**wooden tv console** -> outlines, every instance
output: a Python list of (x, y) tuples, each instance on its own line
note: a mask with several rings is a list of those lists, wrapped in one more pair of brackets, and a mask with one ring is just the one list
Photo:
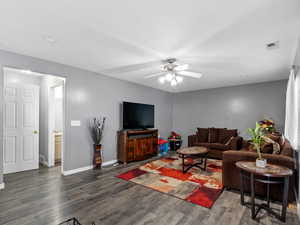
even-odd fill
[(133, 161), (144, 160), (153, 156), (157, 155), (158, 133), (158, 129), (150, 129), (148, 130), (124, 130), (118, 131), (118, 161), (126, 163)]

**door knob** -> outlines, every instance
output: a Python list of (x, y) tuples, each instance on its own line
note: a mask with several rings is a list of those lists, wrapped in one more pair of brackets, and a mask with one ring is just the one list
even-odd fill
[(39, 132), (36, 130), (34, 130), (33, 133), (36, 134)]

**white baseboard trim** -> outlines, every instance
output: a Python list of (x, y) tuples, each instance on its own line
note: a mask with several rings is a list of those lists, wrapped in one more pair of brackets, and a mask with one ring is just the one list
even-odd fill
[(84, 167), (83, 167), (71, 170), (63, 171), (63, 175), (66, 176), (82, 172), (89, 170), (93, 168), (93, 165), (88, 166)]
[(5, 187), (5, 183), (4, 182), (0, 184), (0, 190), (4, 189)]
[[(64, 171), (63, 174), (65, 176), (66, 176), (82, 172), (92, 169), (93, 169), (93, 165), (91, 165), (89, 166), (83, 167), (71, 170)], [(118, 161), (116, 160), (111, 160), (109, 161), (103, 162), (102, 165), (103, 167), (112, 165)]]
[(109, 166), (114, 164), (118, 162), (117, 160), (112, 160), (104, 162), (103, 161), (102, 166), (106, 167), (104, 166)]

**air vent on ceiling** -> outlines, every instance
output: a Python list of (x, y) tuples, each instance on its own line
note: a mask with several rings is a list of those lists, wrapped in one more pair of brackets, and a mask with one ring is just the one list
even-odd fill
[(267, 44), (266, 43), (266, 47), (268, 50), (275, 49), (279, 48), (279, 42), (277, 41), (275, 42), (271, 42)]

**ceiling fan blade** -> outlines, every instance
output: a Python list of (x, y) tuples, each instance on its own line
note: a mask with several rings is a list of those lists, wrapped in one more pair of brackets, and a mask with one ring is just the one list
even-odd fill
[(190, 62), (197, 61), (195, 62), (200, 61), (230, 61), (239, 60), (240, 58), (239, 56), (227, 55), (229, 56), (215, 55), (203, 55), (201, 56), (192, 56), (182, 57), (181, 56), (180, 61), (192, 61)]
[(197, 72), (187, 71), (179, 71), (177, 74), (184, 76), (186, 76), (196, 78), (201, 78), (202, 76), (202, 74)]
[(159, 72), (157, 73), (151, 74), (144, 77), (146, 79), (147, 79), (155, 77), (160, 76), (165, 74), (165, 72)]
[(153, 61), (149, 61), (149, 62), (135, 64), (123, 66), (113, 68), (109, 68), (102, 71), (104, 73), (125, 73), (135, 71), (152, 68), (156, 67), (159, 68), (161, 64), (161, 60), (157, 60)]
[(179, 65), (174, 68), (175, 71), (181, 71), (186, 70), (190, 67), (189, 66), (188, 64), (182, 64), (184, 65)]

